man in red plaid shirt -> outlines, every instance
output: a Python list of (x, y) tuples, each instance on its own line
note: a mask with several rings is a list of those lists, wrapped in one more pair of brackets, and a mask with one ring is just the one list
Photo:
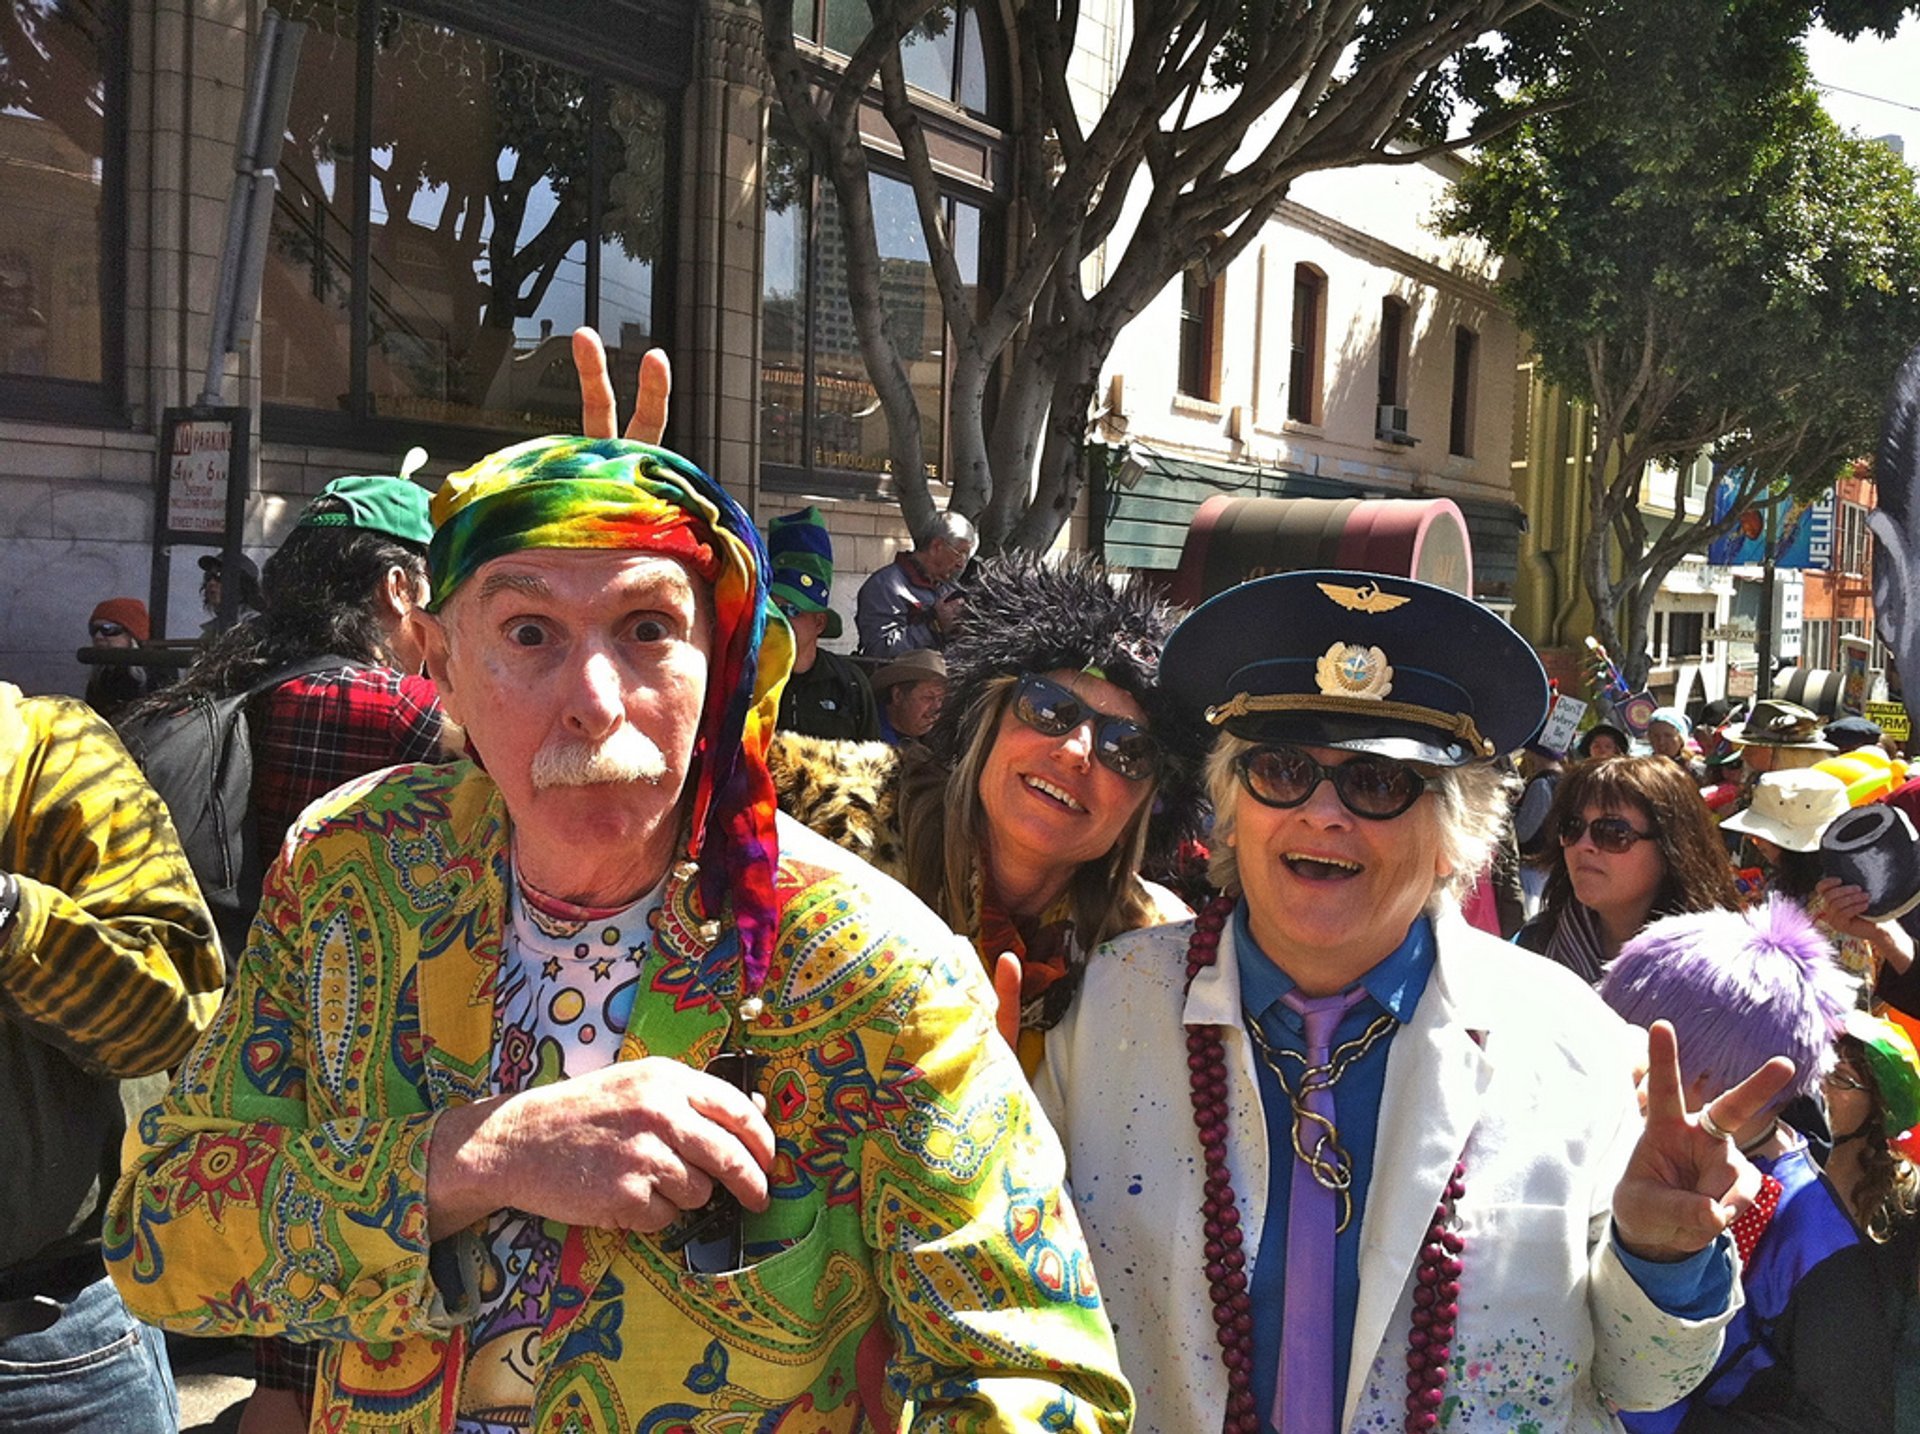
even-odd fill
[(265, 693), (252, 710), (251, 723), (254, 762), (253, 805), (264, 849), (275, 851), (299, 813), (319, 796), (353, 778), (394, 764), (434, 760), (440, 755), (446, 724), (431, 680), (386, 666), (341, 668), (294, 678)]
[[(295, 670), (249, 703), (249, 734), (254, 766), (251, 808), (263, 852), (276, 853), (291, 825), (311, 802), (345, 782), (395, 764), (437, 760), (459, 746), (430, 680), (418, 675), (422, 654), (408, 626), (407, 615), (428, 596), (426, 555), (431, 536), (427, 491), (404, 478), (361, 476), (336, 479), (304, 509), (292, 533), (264, 567), (265, 609), (219, 637), (166, 697), (171, 703), (200, 692), (215, 697), (249, 689), (279, 671)], [(256, 1391), (240, 1426), (249, 1434), (304, 1430), (317, 1357), (308, 1347), (282, 1340), (256, 1343)]]

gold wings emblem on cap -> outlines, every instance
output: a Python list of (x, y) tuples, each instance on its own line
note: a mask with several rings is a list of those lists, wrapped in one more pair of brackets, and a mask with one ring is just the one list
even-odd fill
[(1410, 596), (1385, 593), (1374, 583), (1367, 583), (1357, 587), (1318, 582), (1319, 589), (1345, 609), (1373, 614), (1391, 611), (1412, 600)]
[(1336, 642), (1316, 662), (1316, 682), (1321, 695), (1341, 697), (1383, 699), (1391, 693), (1394, 671), (1380, 647)]

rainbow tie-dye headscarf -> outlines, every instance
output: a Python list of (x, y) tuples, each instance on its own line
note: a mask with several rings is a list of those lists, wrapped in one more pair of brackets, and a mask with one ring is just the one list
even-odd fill
[(748, 515), (701, 469), (669, 450), (626, 440), (543, 437), (502, 450), (449, 477), (432, 501), (431, 610), (438, 612), (457, 588), (488, 560), (528, 548), (618, 549), (659, 553), (679, 559), (713, 588), (714, 633), (707, 697), (695, 747), (686, 855), (699, 862), (699, 891), (705, 911), (716, 916), (729, 901), (741, 940), (747, 990), (757, 990), (766, 977), (777, 921), (774, 893), (776, 803), (766, 761), (781, 693), (792, 666), (792, 637), (783, 620), (769, 621), (769, 565), (762, 539)]

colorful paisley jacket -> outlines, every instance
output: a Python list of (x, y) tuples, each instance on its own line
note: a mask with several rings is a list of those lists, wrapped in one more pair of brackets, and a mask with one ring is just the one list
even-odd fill
[[(651, 1237), (565, 1226), (535, 1387), (534, 1427), (583, 1431), (823, 1431), (870, 1429), (855, 1366), (886, 1371), (872, 1404), (911, 1409), (914, 1429), (1126, 1429), (1132, 1408), (1073, 1210), (1061, 1197), (1062, 1153), (1005, 1047), (991, 1037), (992, 995), (971, 952), (898, 885), (782, 818), (778, 883), (784, 914), (754, 1044), (771, 1056), (762, 1086), (777, 1143), (770, 1211), (747, 1219), (748, 1268), (719, 1276), (691, 1275)], [(508, 876), (508, 817), (493, 782), (466, 763), (378, 772), (309, 808), (275, 865), (233, 992), (164, 1100), (142, 1119), (106, 1223), (110, 1267), (130, 1306), (145, 1320), (199, 1335), (293, 1333), (326, 1342), (312, 1428), (329, 1431), (446, 1431), (454, 1418), (482, 1249), (474, 1231), (428, 1246), (425, 1178), (437, 1112), (488, 1094)], [(670, 876), (621, 1056), (664, 1055), (701, 1065), (721, 1044), (738, 968), (731, 931), (699, 912), (689, 865)]]

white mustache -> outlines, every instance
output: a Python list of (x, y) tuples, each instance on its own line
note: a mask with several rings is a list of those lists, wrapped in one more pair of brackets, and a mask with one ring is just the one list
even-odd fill
[(624, 725), (599, 744), (567, 736), (552, 738), (534, 755), (530, 777), (536, 789), (641, 782), (658, 785), (667, 774), (667, 762), (659, 746), (634, 726)]

